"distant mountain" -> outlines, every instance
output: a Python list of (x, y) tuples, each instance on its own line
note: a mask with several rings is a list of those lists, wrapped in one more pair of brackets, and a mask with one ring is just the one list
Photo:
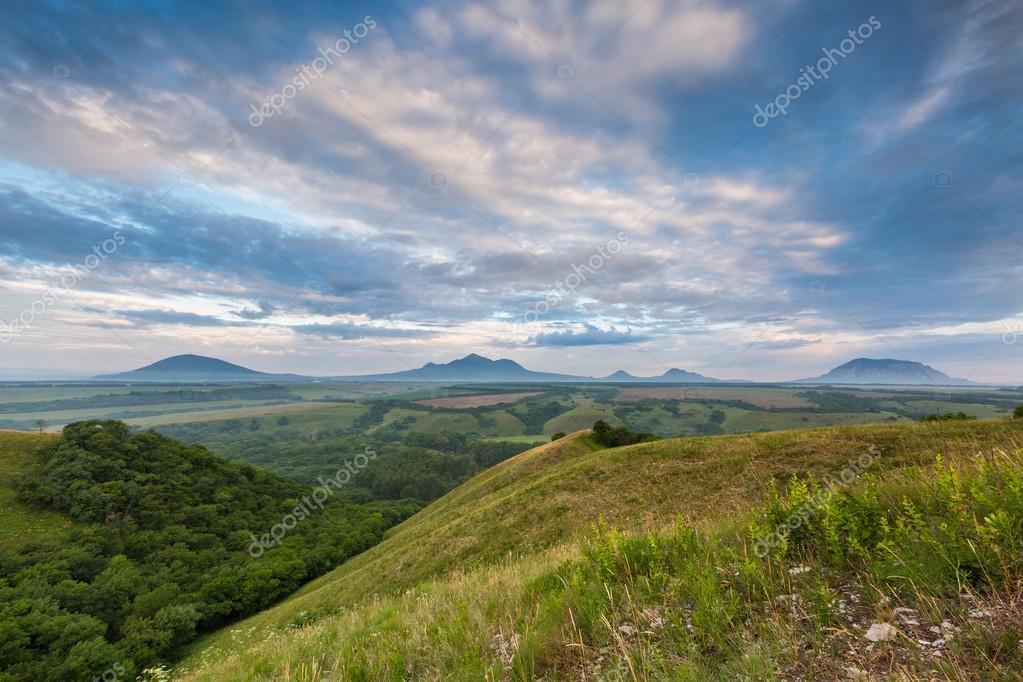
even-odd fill
[(135, 370), (114, 374), (93, 377), (94, 380), (126, 382), (169, 382), (206, 383), (235, 382), (281, 381), (305, 380), (309, 378), (290, 374), (272, 374), (257, 371), (235, 364), (214, 358), (190, 354), (185, 354), (167, 358)]
[(924, 385), (947, 386), (958, 385), (969, 385), (974, 383), (964, 379), (953, 378), (927, 365), (918, 362), (890, 359), (857, 358), (833, 369), (824, 375), (814, 378), (801, 379), (791, 383), (857, 384)]
[(644, 381), (645, 379), (632, 375), (625, 371), (619, 370), (608, 376), (597, 380), (597, 381), (616, 382), (633, 382)]
[(606, 377), (593, 380), (602, 382), (617, 383), (635, 382), (640, 383), (669, 383), (673, 382), (692, 383), (706, 383), (719, 382), (720, 380), (677, 368), (673, 368), (668, 370), (660, 376), (644, 377), (632, 375), (625, 371), (620, 370)]
[(703, 383), (718, 382), (722, 380), (706, 376), (696, 373), (676, 368), (672, 368), (667, 371), (656, 380), (667, 382)]
[(564, 381), (588, 381), (589, 379), (578, 376), (531, 371), (514, 361), (507, 359), (493, 360), (473, 353), (464, 357), (445, 364), (429, 363), (420, 368), (392, 373), (342, 377), (346, 380), (361, 381), (408, 381), (431, 382), (541, 382)]
[(219, 383), (308, 381), (321, 380), (376, 382), (417, 382), (486, 383), (548, 382), (673, 383), (707, 383), (720, 381), (675, 367), (658, 376), (640, 377), (621, 370), (607, 377), (601, 378), (533, 371), (510, 359), (492, 359), (473, 353), (445, 364), (430, 362), (419, 368), (391, 373), (325, 377), (314, 377), (291, 374), (277, 374), (261, 372), (218, 359), (190, 354), (174, 356), (140, 368), (122, 373), (97, 376), (91, 380), (125, 382)]

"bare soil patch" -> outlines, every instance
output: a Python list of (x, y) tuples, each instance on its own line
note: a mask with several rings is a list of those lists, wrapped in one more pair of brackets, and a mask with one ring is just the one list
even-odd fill
[(457, 409), (463, 409), (517, 402), (525, 398), (542, 395), (542, 391), (536, 392), (527, 392), (461, 396), (415, 401), (415, 404), (437, 407)]

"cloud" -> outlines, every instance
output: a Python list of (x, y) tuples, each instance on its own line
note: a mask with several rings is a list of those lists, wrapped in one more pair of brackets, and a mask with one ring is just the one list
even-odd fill
[(258, 301), (258, 309), (245, 308), (240, 310), (233, 311), (233, 314), (247, 320), (259, 320), (271, 317), (276, 309), (274, 305), (268, 301)]
[[(10, 319), (69, 263), (77, 263), (117, 229), (128, 241), (45, 318), (19, 351), (34, 366), (62, 358), (64, 348), (124, 352), (125, 344), (224, 344), (222, 325), (263, 329), (253, 350), (283, 360), (297, 343), (313, 357), (331, 357), (331, 341), (346, 338), (347, 357), (375, 363), (373, 338), (415, 353), (466, 352), (507, 337), (507, 329), (619, 232), (630, 243), (542, 319), (528, 352), (561, 345), (598, 369), (610, 346), (641, 340), (648, 352), (719, 367), (763, 333), (742, 363), (760, 351), (786, 358), (784, 344), (821, 339), (800, 349), (816, 358), (925, 328), (956, 330), (1018, 314), (1021, 181), (1013, 172), (1020, 143), (1019, 6), (969, 1), (906, 10), (832, 81), (845, 97), (817, 93), (763, 131), (752, 129), (749, 114), (768, 83), (792, 80), (792, 51), (751, 17), (808, 38), (840, 35), (863, 19), (859, 7), (821, 14), (800, 3), (747, 3), (748, 13), (722, 0), (652, 0), (630, 6), (612, 3), (443, 0), (378, 16), (378, 28), (257, 130), (247, 126), (248, 112), (362, 16), (324, 3), (261, 3), (256, 23), (229, 4), (184, 6), (174, 19), (142, 9), (125, 17), (117, 2), (35, 4), (0, 25), (0, 118), (0, 312)], [(955, 171), (953, 190), (936, 189), (934, 173), (913, 149)], [(48, 47), (45, 57), (30, 49), (13, 32)], [(104, 337), (89, 314), (118, 329)], [(570, 78), (551, 78), (561, 64), (573, 66)], [(826, 283), (826, 295), (812, 294), (811, 283)], [(55, 78), (54, 61), (69, 68)], [(864, 126), (876, 131), (863, 146)]]
[(181, 311), (155, 309), (151, 310), (121, 310), (116, 312), (121, 318), (144, 324), (181, 325), (204, 327), (213, 327), (234, 326), (246, 324), (238, 322), (229, 322), (213, 316)]
[(328, 324), (319, 324), (299, 325), (292, 328), (296, 332), (327, 338), (333, 338), (345, 340), (355, 340), (367, 338), (418, 338), (433, 335), (433, 333), (425, 330), (413, 329), (391, 328), (345, 322), (336, 322)]
[(581, 331), (566, 330), (558, 332), (539, 333), (531, 339), (533, 345), (541, 347), (562, 347), (630, 344), (648, 339), (650, 337), (632, 333), (632, 329), (622, 333), (614, 328), (605, 330), (586, 324)]

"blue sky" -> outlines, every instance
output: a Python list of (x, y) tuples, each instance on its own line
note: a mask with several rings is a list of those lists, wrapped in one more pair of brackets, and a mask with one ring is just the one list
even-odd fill
[(182, 351), (209, 354), (264, 370), (333, 374), (396, 371), (473, 352), (512, 358), (538, 370), (601, 375), (620, 368), (646, 375), (677, 367), (725, 378), (777, 380), (816, 375), (858, 356), (912, 359), (976, 381), (1023, 382), (1023, 187), (1023, 2), (838, 2), (725, 0), (602, 2), (499, 0), (424, 3), (210, 2), (50, 2), (9, 2), (0, 30), (0, 374), (90, 374), (133, 367)]

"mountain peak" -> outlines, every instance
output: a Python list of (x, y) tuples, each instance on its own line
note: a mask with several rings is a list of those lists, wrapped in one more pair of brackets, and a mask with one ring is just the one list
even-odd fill
[(193, 354), (181, 354), (162, 359), (140, 368), (116, 374), (94, 377), (99, 380), (157, 382), (217, 382), (228, 381), (232, 382), (260, 380), (277, 375), (272, 375), (254, 370), (220, 359)]
[(623, 370), (617, 370), (617, 371), (605, 378), (610, 380), (619, 379), (633, 379), (638, 378)]
[(799, 380), (799, 383), (873, 384), (901, 385), (966, 385), (972, 383), (967, 380), (951, 377), (928, 365), (914, 361), (886, 358), (877, 359), (860, 357), (849, 361), (816, 378)]

